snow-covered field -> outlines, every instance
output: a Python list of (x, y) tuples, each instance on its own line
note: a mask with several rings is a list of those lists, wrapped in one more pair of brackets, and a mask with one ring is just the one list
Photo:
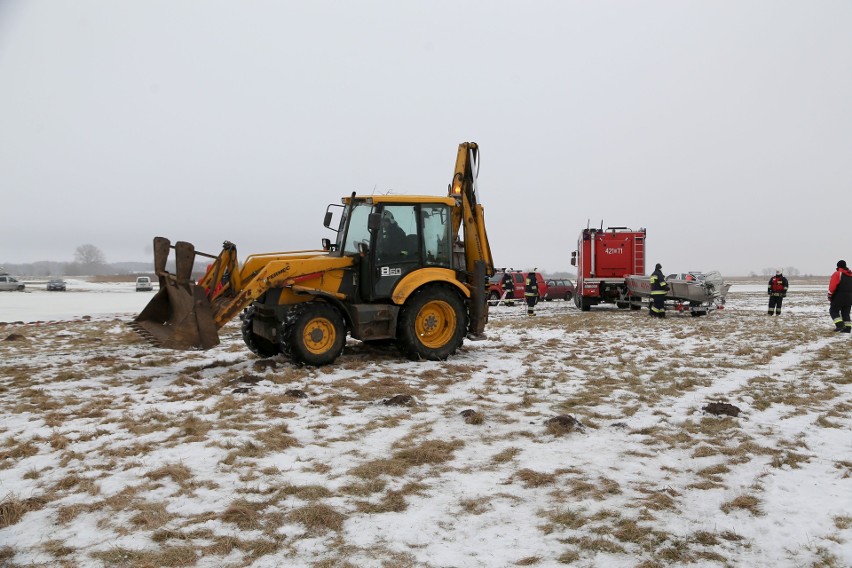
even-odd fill
[[(559, 566), (852, 566), (852, 375), (848, 371), (851, 336), (831, 333), (824, 286), (793, 283), (782, 317), (767, 317), (765, 284), (734, 285), (725, 310), (698, 319), (676, 314), (659, 321), (645, 313), (604, 308), (585, 313), (562, 301), (540, 304), (537, 318), (526, 318), (522, 306), (492, 308), (487, 341), (469, 342), (448, 362), (408, 362), (391, 349), (369, 349), (352, 340), (336, 365), (318, 369), (296, 367), (281, 359), (260, 360), (243, 347), (237, 321), (223, 328), (221, 346), (203, 353), (152, 349), (124, 325), (153, 295), (133, 292), (133, 284), (99, 285), (69, 282), (69, 292), (0, 293), (0, 323), (0, 337), (0, 566), (427, 566), (446, 567)], [(738, 407), (739, 416), (715, 415), (702, 409), (715, 401)], [(580, 424), (566, 427), (548, 420), (571, 415)]]

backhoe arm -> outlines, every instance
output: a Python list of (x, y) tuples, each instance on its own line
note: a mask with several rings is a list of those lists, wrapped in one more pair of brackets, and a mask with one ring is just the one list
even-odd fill
[(464, 142), (459, 145), (453, 178), (449, 191), (450, 196), (460, 199), (461, 206), (453, 211), (453, 234), (457, 234), (463, 223), (464, 230), (466, 271), (473, 274), (477, 260), (484, 262), (486, 267), (486, 276), (489, 277), (494, 274), (493, 261), (484, 221), (484, 211), (482, 207), (477, 201), (477, 191), (476, 182), (478, 171), (478, 163), (479, 153), (477, 144), (472, 142)]

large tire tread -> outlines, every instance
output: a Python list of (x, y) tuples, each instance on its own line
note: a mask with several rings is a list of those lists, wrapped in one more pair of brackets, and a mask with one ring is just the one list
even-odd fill
[[(309, 302), (294, 306), (281, 324), (280, 345), (282, 352), (296, 363), (316, 366), (320, 366), (332, 363), (340, 356), (345, 345), (346, 337), (346, 329), (343, 318), (337, 309), (324, 302)], [(317, 343), (313, 348), (304, 341), (305, 330), (311, 326), (316, 326), (315, 331), (318, 335)], [(320, 345), (320, 342), (328, 339), (329, 335), (333, 338), (325, 345)], [(319, 332), (319, 328), (325, 328), (323, 332)], [(316, 349), (322, 346), (321, 352)]]
[[(408, 301), (401, 311), (398, 322), (397, 341), (398, 348), (408, 358), (414, 360), (445, 360), (456, 352), (463, 343), (468, 323), (468, 315), (463, 301), (457, 292), (442, 286), (428, 286), (416, 292)], [(447, 336), (447, 340), (441, 345), (427, 346), (418, 334), (418, 317), (424, 317), (422, 313), (425, 307), (427, 312), (432, 311), (436, 306), (450, 315), (444, 322), (438, 321), (438, 325), (444, 328), (440, 333)]]
[(268, 340), (253, 333), (253, 322), (255, 311), (254, 305), (245, 310), (241, 316), (242, 321), (241, 330), (244, 342), (250, 351), (263, 358), (267, 358), (275, 356), (281, 352), (279, 346)]

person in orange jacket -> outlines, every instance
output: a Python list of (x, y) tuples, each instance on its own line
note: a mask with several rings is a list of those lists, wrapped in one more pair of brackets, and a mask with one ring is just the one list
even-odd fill
[(850, 309), (852, 309), (852, 272), (848, 268), (845, 260), (838, 261), (836, 270), (832, 275), (829, 282), (828, 299), (830, 303), (829, 313), (833, 320), (836, 332), (852, 333), (852, 319), (850, 319)]

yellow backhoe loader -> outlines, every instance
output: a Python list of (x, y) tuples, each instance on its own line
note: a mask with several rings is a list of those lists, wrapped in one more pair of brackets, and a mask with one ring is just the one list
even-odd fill
[[(249, 349), (263, 358), (282, 354), (299, 363), (319, 366), (333, 362), (342, 352), (347, 335), (364, 342), (395, 342), (402, 353), (412, 359), (444, 360), (458, 350), (465, 337), (482, 338), (487, 320), (486, 284), (494, 269), (481, 206), (477, 201), (478, 145), (471, 142), (460, 143), (448, 196), (355, 195), (343, 198), (341, 205), (328, 205), (323, 225), (336, 232), (336, 239), (323, 239), (323, 250), (252, 254), (239, 266), (235, 244), (226, 241), (217, 257), (195, 251), (193, 244), (154, 238), (154, 264), (161, 288), (131, 325), (155, 345), (176, 349), (207, 349), (219, 344), (218, 330), (241, 312), (243, 338)], [(191, 278), (196, 254), (214, 259), (198, 283)], [(175, 273), (165, 270), (170, 250), (175, 250)]]

